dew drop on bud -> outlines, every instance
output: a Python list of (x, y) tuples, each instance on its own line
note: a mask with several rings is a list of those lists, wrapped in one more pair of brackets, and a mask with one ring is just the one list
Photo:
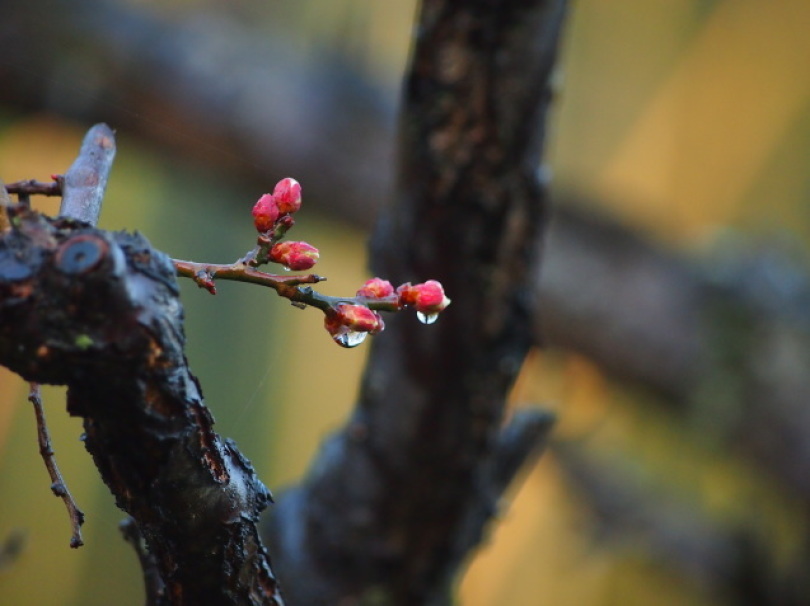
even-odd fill
[(435, 323), (437, 320), (439, 315), (438, 313), (426, 314), (417, 310), (416, 314), (418, 319), (421, 323), (429, 325)]
[(344, 333), (333, 336), (333, 340), (339, 345), (346, 348), (352, 348), (361, 344), (366, 338), (368, 334), (367, 332), (353, 331), (349, 331)]

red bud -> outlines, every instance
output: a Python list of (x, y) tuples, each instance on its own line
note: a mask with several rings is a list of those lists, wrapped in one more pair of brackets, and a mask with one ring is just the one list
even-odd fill
[(294, 271), (303, 271), (312, 268), (316, 263), (319, 258), (319, 253), (318, 249), (305, 242), (285, 242), (276, 243), (270, 251), (269, 258), (274, 262), (279, 263)]
[(273, 194), (277, 202), (279, 210), (282, 214), (289, 213), (291, 214), (297, 212), (300, 208), (302, 203), (301, 190), (301, 185), (295, 179), (289, 178), (285, 178), (278, 182), (275, 187)]
[(394, 289), (390, 282), (377, 277), (367, 280), (362, 287), (357, 291), (356, 295), (359, 297), (376, 298), (384, 298), (394, 294)]
[(272, 194), (265, 194), (259, 198), (252, 210), (252, 214), (254, 218), (254, 224), (258, 232), (263, 233), (272, 229), (279, 216), (280, 212), (277, 202)]

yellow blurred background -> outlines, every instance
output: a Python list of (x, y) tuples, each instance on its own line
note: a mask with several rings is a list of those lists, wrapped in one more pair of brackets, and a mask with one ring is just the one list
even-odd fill
[[(810, 232), (808, 194), (810, 6), (805, 0), (580, 0), (572, 3), (558, 78), (558, 94), (547, 155), (556, 188), (584, 193), (636, 228), (672, 246), (696, 255), (729, 228), (760, 238), (788, 239), (806, 247)], [(271, 292), (240, 284), (221, 284), (216, 298), (186, 282), (183, 287), (191, 367), (199, 377), (221, 434), (235, 439), (274, 492), (301, 476), (321, 440), (345, 418), (352, 405), (368, 347), (342, 351), (324, 333), (318, 312), (293, 309)], [(34, 420), (23, 381), (2, 369), (0, 381), (0, 538), (19, 528), (27, 535), (22, 555), (0, 572), (0, 601), (6, 604), (69, 605), (142, 604), (143, 593), (138, 562), (115, 528), (122, 517), (79, 441), (81, 423), (66, 416), (62, 390), (50, 387), (43, 393), (58, 463), (74, 497), (87, 515), (83, 549), (69, 550), (70, 527), (63, 506), (53, 495), (37, 450)], [(458, 603), (466, 606), (697, 605), (722, 603), (705, 586), (654, 559), (636, 541), (600, 542), (587, 504), (570, 486), (551, 453), (516, 484), (490, 537), (459, 583)], [(598, 452), (617, 453), (679, 497), (722, 519), (755, 515), (784, 558), (789, 558), (808, 521), (797, 505), (769, 490), (767, 479), (698, 441), (686, 443), (662, 411), (645, 406), (646, 395), (612, 381), (586, 359), (559, 351), (537, 351), (529, 358), (512, 397), (516, 405), (540, 403), (557, 411), (559, 437), (586, 442)], [(251, 204), (262, 192), (241, 190), (238, 184), (175, 160), (119, 130), (117, 155), (100, 224), (102, 228), (137, 230), (173, 257), (218, 262), (233, 261), (252, 245)], [(396, 87), (406, 61), (414, 2), (335, 1), (282, 2), (271, 8), (257, 2), (233, 2), (246, 19), (273, 19), (294, 31), (302, 53), (323, 43), (341, 49), (373, 79)], [(52, 116), (4, 114), (0, 107), (0, 177), (7, 182), (64, 172), (75, 156), (85, 128)], [(329, 277), (322, 290), (329, 294), (353, 293), (365, 278), (365, 232), (307, 211), (304, 181), (304, 207), (294, 234), (321, 249), (320, 273)], [(179, 14), (208, 5), (200, 0), (172, 3), (129, 2)], [(55, 203), (37, 197), (34, 205), (54, 214)], [(284, 175), (268, 175), (268, 187)]]

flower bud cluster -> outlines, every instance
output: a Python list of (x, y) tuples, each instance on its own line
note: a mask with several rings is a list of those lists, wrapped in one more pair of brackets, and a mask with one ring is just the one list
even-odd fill
[[(408, 307), (415, 309), (419, 321), (429, 324), (435, 322), (438, 316), (450, 303), (441, 284), (433, 279), (419, 284), (405, 283), (396, 288), (389, 281), (376, 277), (367, 280), (357, 291), (355, 298), (325, 297), (310, 290), (304, 297), (312, 297), (304, 304), (315, 305), (325, 311), (324, 326), (337, 343), (345, 347), (353, 347), (360, 344), (366, 336), (380, 333), (386, 327), (378, 311), (398, 311)], [(257, 248), (241, 261), (252, 268), (267, 262), (279, 263), (289, 270), (302, 271), (311, 269), (319, 259), (319, 250), (304, 241), (281, 241), (287, 231), (294, 226), (293, 215), (300, 210), (302, 201), (301, 186), (295, 179), (285, 178), (277, 183), (272, 194), (263, 194), (252, 208), (254, 223), (259, 235)], [(278, 292), (292, 293), (287, 296), (301, 304), (302, 290), (293, 289)], [(316, 276), (309, 277), (316, 281), (324, 279)]]
[(277, 183), (272, 194), (265, 194), (261, 196), (254, 206), (252, 212), (256, 229), (261, 233), (267, 232), (273, 228), (280, 216), (293, 214), (299, 210), (302, 203), (301, 186), (295, 179), (285, 178)]
[(277, 242), (294, 225), (293, 214), (300, 210), (302, 202), (301, 186), (295, 179), (285, 178), (277, 183), (272, 194), (265, 194), (261, 196), (252, 209), (255, 227), (260, 234), (260, 246), (267, 246), (260, 249), (262, 252), (257, 263), (276, 262), (293, 271), (303, 271), (311, 269), (319, 259), (319, 250), (306, 242)]
[(375, 335), (382, 331), (385, 325), (379, 313), (371, 308), (394, 311), (407, 307), (413, 307), (422, 322), (432, 323), (440, 312), (450, 304), (450, 300), (445, 294), (442, 285), (434, 280), (414, 285), (406, 283), (395, 289), (389, 281), (376, 277), (366, 281), (356, 294), (358, 299), (365, 299), (362, 304), (341, 302), (326, 310), (325, 328), (337, 343), (345, 347), (352, 347), (360, 343), (367, 334)]

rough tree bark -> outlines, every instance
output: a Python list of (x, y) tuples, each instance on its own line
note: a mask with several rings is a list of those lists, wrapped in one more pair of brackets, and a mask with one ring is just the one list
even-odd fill
[[(271, 496), (234, 444), (219, 437), (212, 429), (213, 421), (185, 359), (182, 314), (173, 263), (139, 235), (106, 232), (92, 227), (100, 209), (106, 178), (114, 153), (113, 133), (101, 124), (89, 131), (79, 157), (63, 179), (62, 217), (50, 220), (21, 204), (0, 208), (11, 222), (0, 236), (0, 362), (30, 382), (68, 385), (68, 412), (84, 419), (84, 443), (120, 508), (129, 514), (148, 545), (160, 582), (150, 584), (149, 604), (282, 604), (257, 525), (260, 512), (268, 505)], [(145, 576), (154, 578), (154, 570), (144, 570)]]
[(520, 466), (544, 441), (551, 423), (548, 415), (524, 411), (502, 429), (506, 396), (532, 342), (532, 290), (546, 210), (545, 186), (538, 179), (546, 116), (551, 96), (550, 83), (565, 6), (563, 1), (454, 2), (447, 0), (424, 0), (418, 21), (411, 68), (405, 82), (400, 135), (398, 188), (393, 204), (383, 211), (372, 245), (372, 270), (399, 282), (435, 275), (455, 298), (452, 310), (429, 330), (415, 330), (406, 318), (394, 318), (373, 345), (357, 408), (348, 424), (325, 444), (306, 480), (282, 497), (272, 513), (272, 542), (280, 577), (293, 604), (450, 604), (451, 582), (497, 509), (498, 499)]

